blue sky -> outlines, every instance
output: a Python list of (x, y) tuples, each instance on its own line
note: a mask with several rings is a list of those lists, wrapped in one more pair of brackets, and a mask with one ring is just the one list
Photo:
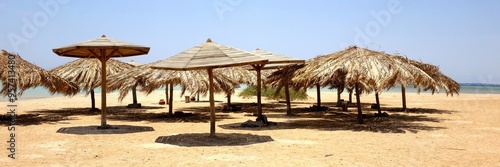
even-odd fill
[(75, 59), (56, 56), (50, 49), (97, 38), (104, 34), (111, 38), (152, 47), (148, 55), (119, 59), (126, 62), (133, 60), (142, 63), (148, 63), (169, 57), (201, 43), (210, 38), (215, 42), (250, 51), (258, 48), (294, 57), (305, 59), (342, 50), (349, 45), (357, 45), (391, 53), (401, 53), (413, 59), (438, 65), (443, 72), (459, 82), (492, 83), (500, 83), (500, 1), (494, 0), (471, 1), (467, 0), (446, 1), (414, 0), (343, 1), (325, 0), (306, 1), (298, 0), (230, 0), (150, 1), (122, 0), (108, 1), (88, 0), (84, 1), (68, 0), (34, 0), (30, 1), (2, 0), (0, 4), (0, 15), (2, 21), (0, 48), (18, 53), (25, 59), (46, 69), (50, 69)]

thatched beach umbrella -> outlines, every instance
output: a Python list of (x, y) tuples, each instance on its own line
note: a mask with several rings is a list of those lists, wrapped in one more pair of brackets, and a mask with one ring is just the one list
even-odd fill
[[(203, 70), (193, 70), (189, 71), (171, 71), (174, 75), (171, 79), (171, 83), (177, 83), (181, 88), (181, 95), (184, 95), (186, 91), (189, 91), (191, 96), (202, 94), (203, 96), (207, 96), (210, 89), (208, 80), (209, 78), (207, 71)], [(239, 85), (241, 81), (236, 78), (232, 78), (225, 75), (227, 71), (225, 70), (238, 70), (234, 68), (228, 69), (213, 69), (214, 87), (214, 93), (223, 93), (227, 95), (234, 93), (234, 89)], [(142, 91), (150, 92), (159, 86), (154, 84), (159, 84), (162, 82), (149, 82), (148, 86), (141, 88)], [(158, 78), (158, 81), (162, 80)]]
[[(458, 82), (455, 81), (441, 72), (437, 66), (431, 64), (425, 63), (410, 59), (406, 57), (400, 56), (394, 56), (395, 58), (399, 60), (417, 67), (426, 73), (432, 78), (433, 78), (437, 85), (438, 86), (444, 89), (447, 95), (451, 94), (453, 96), (454, 94), (458, 94), (460, 90), (460, 86)], [(402, 92), (402, 110), (406, 110), (407, 109), (406, 102), (406, 84), (402, 84), (401, 86)], [(426, 90), (431, 89), (433, 94), (435, 91), (431, 85), (427, 85), (431, 87), (427, 87), (423, 89)]]
[[(237, 67), (233, 67), (218, 69), (214, 69), (214, 78), (217, 77), (225, 78), (232, 81), (236, 83), (235, 87), (232, 87), (232, 89), (228, 91), (226, 91), (227, 105), (229, 108), (232, 106), (231, 101), (231, 97), (235, 91), (236, 87), (237, 86), (241, 84), (248, 84), (257, 85), (257, 82), (258, 78), (256, 73), (252, 71), (250, 71), (246, 68), (239, 66), (235, 66)], [(268, 72), (261, 75), (267, 76)]]
[[(192, 94), (206, 94), (209, 89), (208, 76), (207, 72), (202, 70), (182, 71), (152, 69), (149, 64), (141, 66), (113, 75), (108, 77), (110, 81), (108, 84), (109, 91), (118, 89), (120, 90), (119, 99), (121, 100), (128, 94), (128, 90), (137, 86), (141, 86), (141, 90), (149, 94), (160, 87), (170, 85), (180, 85), (182, 89), (182, 96), (187, 90)], [(226, 93), (231, 92), (238, 83), (235, 79), (230, 78), (226, 78), (226, 76), (221, 76), (223, 69), (214, 69), (214, 87), (215, 92), (222, 92)], [(169, 113), (172, 114), (172, 88), (170, 91)], [(231, 70), (235, 70), (233, 67)]]
[[(305, 62), (305, 60), (301, 60), (297, 58), (294, 58), (275, 53), (264, 50), (258, 48), (255, 50), (251, 52), (262, 57), (269, 60), (267, 64), (264, 67), (264, 69), (277, 69), (284, 66), (292, 64), (303, 63)], [(289, 84), (284, 84), (286, 100), (287, 108), (287, 115), (292, 115), (291, 110), (290, 98), (289, 89)], [(256, 89), (257, 90), (258, 112), (258, 117), (262, 117), (261, 93), (261, 86), (259, 82)], [(259, 71), (263, 69), (257, 65), (253, 65), (257, 72), (258, 81), (261, 81), (260, 80), (261, 75)], [(277, 88), (277, 92), (281, 91)]]
[[(320, 85), (319, 80), (320, 78), (317, 77), (309, 73), (317, 66), (322, 63), (321, 59), (327, 57), (325, 56), (318, 56), (305, 61), (305, 65), (293, 65), (285, 67), (277, 71), (276, 74), (285, 73), (287, 73), (290, 80), (288, 82), (293, 85), (294, 88), (298, 90), (300, 88), (310, 88), (315, 87), (316, 89), (317, 95), (316, 100), (317, 98), (316, 106), (319, 108), (317, 109), (321, 108), (321, 92), (320, 94), (321, 87), (329, 86), (332, 88), (334, 87), (339, 89), (337, 84), (335, 85), (331, 85), (330, 83), (326, 83), (326, 85)], [(278, 77), (280, 76), (275, 76)]]
[[(133, 103), (128, 105), (127, 107), (132, 108), (140, 108), (141, 106), (141, 104), (137, 102), (136, 87), (138, 86), (135, 86), (130, 89), (132, 89), (132, 93)], [(143, 64), (139, 63), (138, 63), (133, 60), (132, 60), (129, 62), (126, 63), (129, 64), (135, 67), (137, 67)]]
[[(67, 63), (50, 70), (49, 72), (56, 75), (61, 77), (73, 83), (77, 84), (91, 96), (91, 111), (96, 111), (95, 105), (95, 101), (94, 88), (99, 87), (100, 85), (102, 71), (101, 62), (97, 59), (92, 59), (82, 58)], [(125, 70), (131, 69), (133, 66), (118, 60), (110, 59), (107, 63), (106, 74), (109, 76)]]
[[(13, 89), (17, 92), (16, 97), (22, 95), (24, 91), (30, 88), (34, 88), (40, 86), (46, 87), (51, 94), (59, 93), (71, 96), (76, 94), (80, 91), (78, 85), (72, 83), (58, 76), (52, 74), (42, 68), (35, 65), (23, 59), (18, 55), (13, 54), (8, 52), (4, 50), (1, 50), (0, 61), (0, 78), (2, 82), (2, 88), (1, 92), (4, 96), (8, 96), (11, 93), (9, 89)], [(8, 80), (14, 78), (13, 84), (12, 86), (12, 81)]]
[[(151, 88), (154, 87), (156, 88), (149, 90), (148, 94), (152, 92), (153, 90), (162, 86), (165, 86), (166, 98), (166, 104), (170, 105), (169, 108), (169, 112), (172, 113), (172, 99), (173, 85), (179, 83), (175, 83), (175, 74), (171, 72), (173, 71), (155, 70), (151, 69), (149, 64), (138, 66), (129, 70), (122, 71), (119, 73), (110, 76), (107, 78), (111, 81), (108, 82), (108, 91), (120, 90), (119, 95), (119, 100), (123, 100), (128, 93), (131, 88), (133, 96), (137, 96), (135, 92), (138, 86), (144, 89), (146, 86)], [(168, 92), (170, 86), (170, 99)]]
[(96, 58), (100, 61), (102, 65), (101, 76), (102, 83), (101, 88), (101, 128), (108, 128), (106, 121), (106, 71), (106, 62), (112, 57), (126, 57), (130, 56), (143, 55), (149, 52), (150, 48), (143, 46), (108, 38), (104, 35), (100, 38), (96, 39), (74, 44), (58, 48), (53, 49), (53, 52), (60, 56), (74, 57), (81, 58)]
[(283, 87), (285, 90), (285, 95), (287, 106), (287, 113), (286, 115), (290, 116), (294, 115), (291, 112), (290, 100), (289, 91), (289, 86), (292, 79), (297, 69), (301, 68), (305, 65), (303, 64), (294, 64), (292, 65), (284, 66), (284, 67), (271, 73), (272, 74), (267, 77), (267, 83), (271, 84), (274, 87), (276, 87), (276, 95), (280, 92)]
[(307, 89), (315, 86), (317, 95), (316, 100), (316, 106), (321, 110), (321, 95), (320, 93), (321, 87), (329, 87), (329, 89), (335, 88), (339, 90), (337, 99), (340, 100), (340, 94), (344, 88), (342, 87), (344, 86), (341, 80), (333, 80), (332, 82), (324, 84), (325, 85), (320, 85), (319, 78), (308, 77), (306, 78), (298, 78), (295, 76), (313, 76), (311, 75), (307, 75), (303, 73), (310, 72), (307, 70), (313, 66), (309, 63), (314, 63), (314, 58), (309, 60), (304, 64), (295, 64), (283, 67), (279, 69), (274, 72), (267, 78), (267, 82), (276, 87), (278, 91), (290, 84), (296, 90), (303, 88)]
[[(210, 130), (210, 136), (215, 136), (215, 111), (214, 100), (213, 69), (237, 66), (260, 64), (265, 64), (268, 60), (245, 51), (227, 46), (216, 43), (209, 39), (204, 43), (196, 46), (171, 57), (155, 63), (152, 66), (152, 68), (178, 70), (198, 70), (205, 69), (208, 71), (209, 89), (210, 109), (211, 113)], [(264, 65), (257, 65), (260, 66)]]
[[(356, 93), (358, 112), (358, 117), (359, 123), (363, 123), (360, 99), (361, 90), (367, 93), (374, 91), (376, 92), (376, 97), (378, 102), (378, 94), (382, 89), (389, 88), (401, 83), (405, 84), (410, 82), (417, 87), (427, 86), (427, 88), (438, 89), (435, 85), (434, 80), (428, 75), (420, 69), (394, 58), (394, 56), (381, 52), (379, 52), (353, 46), (346, 49), (326, 56), (327, 57), (321, 59), (321, 63), (314, 67), (308, 74), (315, 78), (320, 78), (319, 81), (322, 84), (329, 83), (336, 80), (342, 79), (341, 83), (344, 83), (345, 87), (352, 87), (355, 89)], [(302, 78), (307, 76), (298, 76)]]
[(435, 80), (435, 81), (438, 86), (444, 89), (447, 95), (452, 95), (457, 94), (458, 96), (460, 89), (460, 84), (456, 81), (449, 77), (445, 75), (441, 72), (437, 73), (430, 76)]

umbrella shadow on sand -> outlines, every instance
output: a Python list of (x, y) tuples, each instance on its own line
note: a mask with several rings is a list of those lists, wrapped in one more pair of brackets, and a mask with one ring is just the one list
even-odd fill
[[(27, 114), (19, 114), (15, 116), (15, 124), (23, 126), (36, 125), (40, 125), (46, 123), (52, 124), (56, 123), (60, 123), (60, 121), (76, 120), (75, 116), (89, 116), (98, 115), (101, 113), (98, 111), (92, 111), (91, 108), (64, 108), (60, 109), (46, 110), (41, 110), (27, 111)], [(0, 114), (0, 124), (5, 125), (10, 125), (12, 121), (12, 116), (8, 115)], [(112, 113), (128, 113), (122, 109), (126, 107), (109, 107), (112, 111)], [(164, 107), (144, 107), (140, 110), (151, 109), (155, 109), (162, 108)], [(134, 109), (128, 109), (129, 112)]]
[[(167, 112), (158, 113), (138, 112), (129, 112), (131, 113), (123, 114), (111, 114), (107, 117), (111, 120), (130, 121), (137, 121), (160, 122), (182, 122), (201, 123), (205, 123), (210, 121), (210, 117), (209, 113), (196, 113), (184, 112), (180, 114), (175, 113), (172, 115)], [(224, 119), (231, 119), (231, 117), (227, 115), (223, 115), (217, 114), (215, 118), (218, 121)]]
[[(201, 123), (210, 121), (210, 116), (206, 113), (189, 113), (177, 114), (171, 115), (165, 112), (158, 113), (148, 112), (148, 110), (161, 109), (166, 108), (162, 106), (143, 106), (140, 108), (128, 108), (124, 106), (111, 106), (106, 108), (108, 113), (108, 119), (113, 120), (127, 121), (138, 122), (142, 121), (157, 122), (188, 122)], [(100, 111), (91, 111), (91, 108), (62, 108), (64, 109), (49, 110), (45, 110), (29, 111), (29, 113), (35, 113), (33, 115), (37, 115), (41, 118), (35, 119), (31, 119), (30, 124), (39, 124), (47, 122), (58, 122), (58, 121), (75, 119), (74, 116), (95, 116), (100, 115)], [(230, 117), (226, 115), (218, 115), (216, 119), (229, 119)]]
[(407, 108), (405, 112), (402, 107), (382, 107), (381, 109), (386, 111), (393, 112), (403, 112), (418, 114), (451, 114), (455, 112), (457, 111), (447, 110), (441, 110), (429, 108)]
[[(365, 124), (358, 124), (357, 119), (357, 113), (352, 111), (344, 112), (337, 111), (321, 112), (302, 112), (299, 116), (293, 117), (284, 116), (287, 110), (283, 109), (274, 110), (274, 112), (268, 112), (267, 115), (269, 119), (276, 118), (291, 118), (287, 121), (281, 122), (276, 122), (277, 125), (253, 128), (245, 127), (241, 127), (241, 123), (236, 123), (220, 125), (219, 128), (241, 130), (268, 130), (291, 129), (312, 129), (328, 131), (337, 131), (341, 130), (354, 131), (360, 131), (382, 133), (405, 133), (407, 132), (416, 133), (420, 131), (428, 131), (444, 129), (444, 127), (430, 125), (429, 123), (438, 123), (442, 121), (442, 119), (430, 117), (425, 115), (419, 115), (399, 113), (392, 113), (387, 117), (375, 117), (374, 114), (368, 114), (371, 113), (376, 113), (376, 110), (369, 108), (365, 108), (364, 111), (368, 111), (364, 115)], [(444, 111), (435, 109), (437, 110), (431, 110), (437, 113), (447, 113), (453, 111)], [(265, 111), (269, 111), (269, 109), (265, 109)]]
[(80, 135), (93, 134), (121, 134), (134, 133), (143, 132), (154, 131), (153, 127), (145, 126), (121, 125), (113, 125), (109, 128), (103, 129), (98, 126), (81, 126), (67, 127), (63, 127), (58, 130), (57, 129), (57, 133), (76, 134)]
[[(291, 102), (291, 113), (294, 114), (290, 116), (286, 115), (286, 104), (281, 102), (263, 103), (263, 111), (267, 118), (287, 118), (291, 119), (298, 118), (296, 119), (307, 118), (322, 118), (326, 112), (326, 111), (314, 111), (309, 107), (298, 107), (298, 105), (310, 104), (310, 106), (317, 104), (315, 103), (297, 101), (299, 102)], [(249, 114), (257, 111), (257, 103), (231, 103), (235, 105), (242, 107), (241, 111), (234, 111), (231, 113), (247, 113)], [(321, 105), (329, 108), (327, 111), (340, 111), (340, 107), (336, 107), (337, 102), (325, 102)], [(368, 108), (373, 104), (369, 103), (361, 103), (364, 108)], [(253, 115), (247, 115), (250, 117), (256, 117)], [(227, 112), (226, 110), (222, 112)], [(189, 109), (191, 108), (186, 108)]]
[[(62, 109), (44, 110), (40, 110), (28, 111), (28, 113), (42, 114), (47, 115), (52, 115), (71, 116), (85, 116), (96, 115), (100, 115), (100, 111), (92, 111), (91, 108), (60, 108)], [(142, 108), (127, 108), (123, 106), (111, 106), (106, 108), (112, 111), (108, 112), (111, 114), (115, 114), (131, 112), (136, 111), (145, 111), (151, 109), (161, 109), (166, 107), (152, 106), (142, 106)]]
[[(226, 112), (230, 112), (237, 113), (254, 111), (257, 112), (258, 104), (256, 103), (242, 103), (234, 102), (230, 104), (232, 105), (240, 107), (241, 107), (241, 110), (235, 111), (223, 111)], [(209, 107), (184, 107), (179, 109), (179, 110), (186, 111), (191, 111), (206, 112), (210, 112)], [(263, 103), (262, 106), (264, 108), (271, 108), (286, 107), (286, 105), (278, 103)], [(224, 105), (227, 105), (227, 103), (221, 103), (220, 105), (215, 107), (215, 108), (217, 112), (222, 111)]]
[(168, 144), (187, 147), (191, 147), (204, 146), (208, 147), (225, 146), (240, 146), (261, 143), (269, 142), (274, 141), (270, 136), (265, 136), (249, 134), (231, 133), (218, 133), (215, 137), (210, 137), (210, 133), (188, 133), (184, 134), (180, 134), (167, 136), (159, 136), (155, 142), (158, 143)]
[[(137, 121), (160, 122), (167, 122), (165, 123), (174, 122), (182, 122), (201, 123), (205, 123), (210, 122), (209, 107), (202, 107), (196, 108), (196, 107), (191, 110), (184, 110), (176, 111), (172, 114), (169, 114), (165, 108), (165, 112), (156, 113), (150, 112), (146, 112), (146, 110), (135, 109), (129, 110), (126, 108), (127, 112), (122, 112), (112, 113), (107, 116), (111, 120), (130, 121), (139, 122)], [(215, 119), (218, 121), (225, 119), (233, 119), (229, 115), (223, 114), (216, 114)], [(206, 110), (208, 112), (202, 112)], [(110, 109), (111, 111), (114, 109)]]
[(45, 123), (53, 123), (61, 121), (72, 120), (74, 120), (73, 119), (66, 116), (58, 115), (52, 115), (32, 114), (19, 114), (14, 117), (10, 116), (12, 115), (0, 114), (0, 125), (10, 126), (13, 122), (16, 125), (24, 126), (35, 125), (39, 125)]

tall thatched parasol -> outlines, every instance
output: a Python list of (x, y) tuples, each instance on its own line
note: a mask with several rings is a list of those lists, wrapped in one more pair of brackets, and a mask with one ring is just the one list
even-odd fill
[[(426, 73), (431, 77), (433, 78), (437, 85), (438, 86), (444, 89), (447, 95), (450, 95), (459, 94), (460, 88), (460, 84), (455, 81), (441, 72), (438, 67), (434, 65), (421, 62), (414, 60), (408, 58), (403, 56), (398, 55), (394, 57), (399, 60), (417, 67)], [(407, 85), (402, 83), (401, 87), (402, 91), (402, 105), (404, 112), (407, 108), (406, 103), (406, 97), (405, 90)], [(433, 90), (432, 93), (435, 93), (435, 90), (431, 87), (427, 87), (423, 89), (426, 90), (430, 89)]]
[[(21, 96), (25, 90), (36, 87), (41, 86), (46, 87), (51, 94), (60, 93), (71, 96), (76, 94), (80, 91), (78, 85), (72, 83), (62, 78), (52, 74), (48, 72), (42, 68), (30, 63), (19, 56), (8, 52), (4, 50), (1, 50), (0, 63), (0, 78), (2, 82), (2, 88), (1, 92), (4, 96), (8, 96), (11, 93), (9, 89), (13, 89), (18, 93), (14, 96)], [(9, 78), (15, 78), (14, 85), (9, 85)], [(14, 71), (13, 73), (8, 71)], [(9, 65), (9, 60), (11, 62)]]
[(291, 111), (290, 101), (289, 90), (289, 86), (295, 72), (299, 69), (304, 67), (304, 64), (293, 64), (291, 65), (285, 66), (277, 70), (272, 73), (267, 78), (267, 83), (271, 84), (274, 87), (276, 87), (276, 93), (275, 95), (279, 94), (279, 93), (283, 87), (285, 89), (285, 93), (287, 105), (287, 116), (292, 116), (293, 114)]
[[(141, 104), (137, 102), (137, 98), (136, 91), (137, 86), (135, 86), (131, 88), (132, 90), (132, 94), (133, 102), (132, 104), (128, 104), (127, 108), (141, 108)], [(135, 67), (137, 67), (143, 64), (139, 63), (138, 63), (133, 60), (132, 60), (129, 62), (126, 63), (129, 64)]]
[[(332, 88), (336, 88), (340, 89), (338, 84), (333, 85), (330, 83), (326, 83), (326, 85), (320, 85), (319, 80), (320, 79), (309, 73), (314, 70), (315, 67), (322, 63), (321, 59), (327, 56), (318, 56), (305, 61), (305, 65), (294, 65), (285, 67), (279, 70), (274, 74), (276, 78), (274, 79), (279, 79), (279, 73), (285, 73), (290, 74), (287, 76), (293, 78), (286, 78), (289, 79), (288, 83), (292, 84), (297, 91), (300, 88), (310, 88), (315, 87), (317, 91), (317, 107), (321, 109), (321, 96), (320, 91), (321, 87), (325, 87), (328, 86)], [(270, 82), (276, 82), (272, 79), (271, 79)], [(281, 82), (273, 83), (274, 84), (278, 84)], [(295, 77), (299, 75), (301, 77)], [(336, 81), (331, 83), (337, 83)], [(293, 74), (291, 73), (293, 70)]]
[[(238, 83), (234, 86), (237, 86), (241, 84), (248, 84), (257, 85), (257, 74), (254, 72), (250, 71), (246, 68), (238, 66), (234, 67), (233, 67), (221, 69), (214, 69), (214, 77), (218, 77), (225, 78), (232, 81), (233, 82)], [(227, 91), (226, 90), (227, 106), (230, 108), (232, 106), (231, 101), (231, 97), (233, 94), (236, 87), (233, 87), (231, 90)], [(261, 75), (267, 76), (268, 72)]]
[(417, 87), (425, 87), (430, 89), (437, 90), (438, 88), (434, 80), (428, 75), (420, 69), (394, 58), (394, 56), (381, 52), (379, 52), (353, 46), (341, 51), (325, 56), (317, 66), (310, 68), (310, 70), (307, 74), (312, 76), (298, 76), (298, 78), (310, 78), (315, 79), (319, 78), (319, 83), (322, 84), (330, 83), (333, 81), (339, 81), (344, 83), (345, 87), (350, 87), (355, 89), (356, 93), (358, 112), (358, 117), (359, 123), (363, 123), (360, 99), (361, 90), (367, 93), (374, 91), (376, 92), (376, 97), (378, 102), (378, 93), (385, 88), (389, 88), (401, 83), (405, 84), (410, 82)]
[[(245, 51), (227, 46), (212, 42), (209, 38), (205, 43), (201, 44), (164, 60), (157, 62), (152, 65), (153, 68), (177, 70), (196, 70), (205, 69), (208, 71), (209, 89), (210, 109), (211, 113), (210, 130), (210, 136), (215, 136), (215, 110), (214, 101), (213, 70), (215, 68), (220, 68), (246, 65), (261, 64), (265, 64), (268, 60)], [(264, 65), (257, 65), (262, 66)]]
[[(202, 94), (206, 95), (209, 89), (208, 76), (207, 72), (201, 70), (181, 71), (154, 69), (150, 68), (150, 64), (145, 65), (110, 76), (109, 90), (113, 90), (120, 89), (119, 99), (122, 100), (127, 94), (130, 89), (136, 86), (142, 86), (141, 90), (149, 94), (160, 87), (170, 85), (180, 85), (182, 89), (182, 96), (187, 90), (192, 94)], [(229, 70), (215, 69), (214, 74), (215, 84), (214, 82), (215, 92), (223, 92), (227, 94), (234, 90), (234, 87), (240, 83), (236, 80), (240, 78), (227, 78), (227, 76), (222, 76), (221, 73), (225, 73), (225, 71), (239, 71), (233, 67)], [(169, 113), (172, 114), (172, 92), (170, 92)]]
[[(148, 94), (152, 92), (153, 90), (162, 86), (165, 86), (166, 98), (167, 102), (165, 103), (169, 105), (169, 112), (172, 113), (172, 99), (173, 85), (178, 84), (175, 79), (174, 79), (176, 75), (171, 71), (155, 70), (151, 69), (149, 64), (138, 66), (129, 70), (126, 70), (108, 77), (110, 81), (108, 84), (108, 91), (111, 91), (119, 89), (120, 91), (119, 96), (119, 100), (123, 100), (128, 93), (131, 88), (135, 97), (134, 90), (139, 86), (143, 89), (147, 87), (151, 88)], [(170, 86), (170, 98), (168, 93)]]
[[(264, 69), (278, 69), (287, 65), (300, 63), (304, 63), (305, 61), (306, 60), (301, 60), (297, 58), (294, 58), (275, 53), (264, 50), (258, 48), (255, 50), (251, 52), (262, 57), (269, 60)], [(289, 84), (285, 84), (284, 83), (287, 108), (287, 115), (291, 116), (292, 115), (291, 110), (290, 98), (289, 89)], [(258, 82), (256, 90), (257, 90), (258, 112), (258, 117), (262, 117), (261, 93), (261, 87), (260, 82)], [(257, 65), (253, 65), (253, 66), (257, 72), (258, 81), (260, 81), (260, 77), (261, 77), (260, 71), (264, 67), (261, 67)], [(277, 89), (277, 94), (280, 90), (281, 89)]]
[(143, 55), (148, 53), (150, 49), (149, 47), (133, 44), (108, 38), (104, 35), (100, 38), (96, 39), (74, 44), (71, 45), (53, 49), (53, 52), (60, 56), (76, 57), (83, 58), (96, 58), (100, 61), (102, 65), (101, 76), (102, 83), (101, 88), (102, 91), (101, 96), (102, 97), (101, 104), (101, 128), (108, 128), (106, 121), (106, 79), (107, 73), (106, 62), (112, 57), (126, 57), (130, 56)]
[[(101, 62), (97, 59), (90, 59), (82, 58), (67, 63), (48, 71), (67, 80), (76, 84), (79, 84), (81, 88), (89, 93), (91, 97), (91, 111), (96, 111), (95, 105), (95, 101), (94, 88), (99, 87), (100, 85), (102, 71)], [(133, 66), (118, 60), (110, 59), (107, 63), (106, 74), (109, 76), (125, 70), (131, 69)]]

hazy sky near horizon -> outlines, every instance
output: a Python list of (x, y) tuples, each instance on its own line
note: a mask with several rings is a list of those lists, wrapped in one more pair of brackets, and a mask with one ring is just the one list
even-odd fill
[(303, 59), (309, 59), (314, 57), (339, 51), (350, 45), (356, 45), (390, 53), (399, 53), (413, 59), (438, 65), (443, 72), (459, 82), (490, 83), (500, 83), (500, 0), (484, 0), (480, 1), (460, 0), (453, 1), (409, 0), (348, 1), (326, 0), (305, 1), (299, 0), (235, 0), (147, 1), (125, 0), (104, 1), (92, 0), (81, 1), (71, 0), (35, 0), (31, 1), (4, 0), (0, 2), (0, 16), (3, 22), (0, 32), (0, 49), (19, 53), (21, 57), (46, 69), (50, 69), (76, 59), (56, 56), (51, 49), (97, 38), (105, 33), (107, 37), (152, 47), (149, 55), (118, 59), (127, 62), (131, 60), (142, 63), (148, 63), (167, 58), (204, 42), (209, 37), (215, 42), (249, 51), (259, 48), (273, 52)]

